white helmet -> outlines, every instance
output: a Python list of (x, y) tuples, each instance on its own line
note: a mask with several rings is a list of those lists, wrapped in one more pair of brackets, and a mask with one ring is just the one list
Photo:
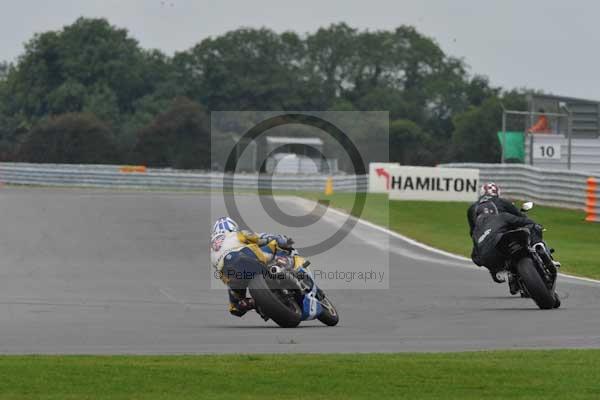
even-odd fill
[(497, 184), (493, 182), (489, 182), (481, 186), (480, 191), (480, 196), (482, 196), (486, 195), (496, 197), (500, 196), (500, 189)]
[(211, 236), (218, 234), (221, 234), (227, 232), (237, 232), (239, 229), (238, 225), (235, 221), (228, 217), (219, 217), (214, 224), (211, 232)]

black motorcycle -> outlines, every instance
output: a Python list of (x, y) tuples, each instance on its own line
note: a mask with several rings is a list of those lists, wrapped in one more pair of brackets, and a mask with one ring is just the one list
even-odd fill
[[(505, 269), (508, 275), (511, 293), (515, 294), (520, 291), (522, 297), (531, 297), (540, 309), (560, 308), (561, 302), (555, 291), (556, 280), (558, 272), (551, 255), (550, 251), (543, 242), (531, 243), (531, 227), (522, 227), (503, 234), (496, 247), (506, 258)], [(526, 212), (533, 208), (533, 203), (528, 202), (523, 204), (522, 211)]]

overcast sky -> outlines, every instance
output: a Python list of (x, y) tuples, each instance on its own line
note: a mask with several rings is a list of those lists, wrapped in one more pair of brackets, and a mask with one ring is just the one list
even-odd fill
[(503, 0), (499, 1), (475, 0), (296, 0), (292, 1), (280, 0), (195, 0), (22, 0), (16, 1), (0, 0), (0, 60), (13, 61), (23, 50), (23, 45), (34, 33), (58, 29), (73, 22), (79, 16), (108, 18), (112, 24), (126, 28), (145, 48), (158, 48), (169, 54), (187, 49), (204, 38), (220, 34), (239, 27), (267, 27), (278, 31), (291, 30), (301, 33), (313, 31), (321, 26), (343, 21), (352, 26), (364, 29), (390, 29), (403, 24), (416, 26), (419, 31), (435, 39), (447, 54), (463, 58), (474, 73), (487, 75), (493, 84), (507, 88), (524, 87), (539, 89), (556, 94), (600, 100), (600, 53), (598, 49), (600, 42), (600, 3), (593, 0)]

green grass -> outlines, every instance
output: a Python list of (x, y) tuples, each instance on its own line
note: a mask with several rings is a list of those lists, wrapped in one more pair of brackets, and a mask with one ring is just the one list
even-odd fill
[(168, 356), (0, 356), (0, 399), (164, 399), (333, 399), (555, 399), (575, 399), (596, 398), (600, 389), (600, 351), (519, 351), (425, 354), (305, 355)]
[[(469, 204), (457, 202), (389, 201), (386, 195), (368, 195), (367, 206), (360, 217), (380, 225), (387, 226), (393, 230), (426, 244), (460, 255), (470, 256), (471, 249), (466, 212)], [(550, 246), (556, 249), (555, 257), (564, 265), (561, 271), (577, 275), (600, 279), (600, 223), (584, 222), (585, 213), (581, 211), (569, 210), (551, 207), (536, 206), (528, 215), (546, 228), (545, 237)], [(349, 211), (354, 201), (354, 194), (339, 193), (329, 197), (313, 193), (309, 193), (304, 196), (315, 199), (320, 198), (330, 200), (333, 207)]]

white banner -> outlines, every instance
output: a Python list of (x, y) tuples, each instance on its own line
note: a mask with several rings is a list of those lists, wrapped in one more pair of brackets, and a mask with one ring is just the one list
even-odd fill
[(447, 168), (427, 167), (409, 167), (401, 166), (389, 168), (389, 196), (390, 200), (421, 200), (444, 201), (475, 201), (478, 197), (479, 185), (479, 169), (473, 169)]
[(378, 162), (374, 163), (369, 163), (369, 193), (386, 193), (389, 191), (390, 181), (390, 168), (395, 168), (401, 165), (398, 163), (389, 163)]

